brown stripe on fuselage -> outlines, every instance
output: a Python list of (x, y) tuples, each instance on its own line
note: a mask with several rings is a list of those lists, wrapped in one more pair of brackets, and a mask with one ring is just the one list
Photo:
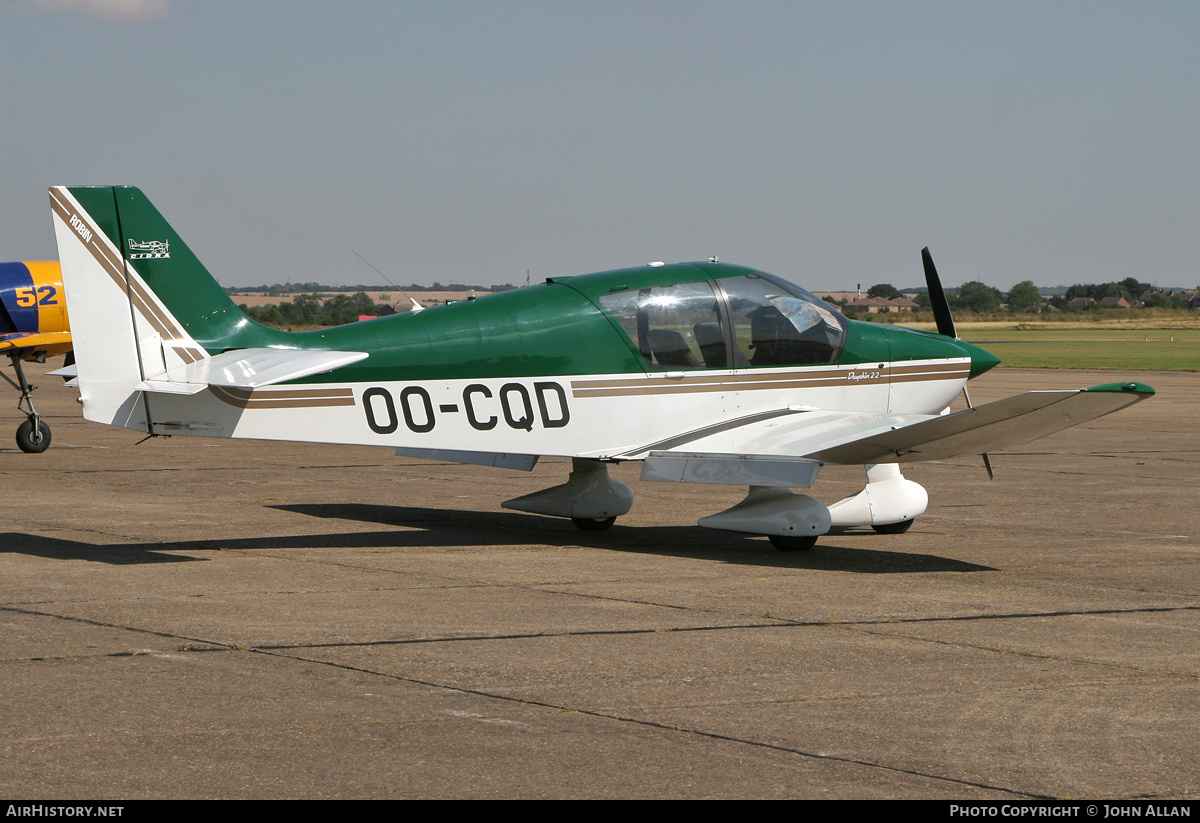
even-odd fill
[(247, 389), (235, 387), (209, 386), (210, 392), (219, 400), (229, 405), (244, 409), (267, 408), (277, 409), (328, 406), (352, 406), (356, 404), (352, 388), (283, 389), (279, 390), (263, 389)]
[(970, 367), (968, 363), (941, 362), (921, 365), (904, 365), (880, 368), (860, 366), (764, 374), (749, 371), (720, 375), (687, 373), (679, 378), (639, 377), (571, 381), (573, 397), (601, 397), (689, 393), (836, 387), (843, 385), (868, 385), (933, 380), (964, 379), (969, 376)]

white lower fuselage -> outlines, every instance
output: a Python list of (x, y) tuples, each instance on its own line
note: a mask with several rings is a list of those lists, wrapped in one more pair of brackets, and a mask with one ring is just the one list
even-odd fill
[[(190, 396), (134, 392), (115, 417), (99, 421), (162, 434), (373, 445), (399, 448), (625, 459), (640, 457), (646, 450), (684, 442), (719, 451), (743, 451), (737, 447), (764, 435), (763, 425), (737, 425), (776, 413), (833, 411), (880, 415), (936, 415), (948, 406), (963, 387), (971, 364), (966, 358), (772, 369), (687, 371), (665, 373), (347, 383), (307, 383), (271, 386), (252, 390), (213, 387)], [(145, 425), (148, 407), (153, 425)]]

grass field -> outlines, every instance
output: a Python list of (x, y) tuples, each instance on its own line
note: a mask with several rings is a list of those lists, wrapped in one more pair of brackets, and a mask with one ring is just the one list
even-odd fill
[(1011, 324), (986, 327), (981, 325), (960, 330), (963, 339), (979, 345), (1002, 360), (1002, 365), (1017, 367), (1176, 371), (1200, 371), (1200, 329), (1183, 328), (1161, 329), (1133, 329), (1108, 325), (1083, 328), (1058, 324), (1034, 327), (1015, 327)]

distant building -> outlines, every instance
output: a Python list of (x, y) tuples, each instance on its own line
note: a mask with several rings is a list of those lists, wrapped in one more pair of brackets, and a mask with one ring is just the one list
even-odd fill
[(849, 301), (858, 299), (862, 293), (850, 291), (832, 292), (827, 291), (825, 292), (814, 292), (815, 296), (826, 301), (839, 304), (843, 301)]
[(846, 303), (844, 308), (859, 313), (902, 312), (911, 312), (917, 309), (917, 304), (912, 301), (902, 297), (889, 300), (877, 297), (861, 298)]

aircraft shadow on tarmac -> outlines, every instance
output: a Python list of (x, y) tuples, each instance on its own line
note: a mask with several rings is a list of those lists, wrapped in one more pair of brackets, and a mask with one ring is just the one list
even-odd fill
[[(731, 564), (794, 568), (807, 568), (864, 573), (905, 573), (938, 571), (971, 572), (997, 570), (989, 567), (931, 555), (896, 551), (882, 551), (839, 546), (829, 541), (837, 535), (827, 535), (811, 551), (787, 553), (777, 551), (765, 539), (693, 526), (623, 527), (619, 524), (604, 532), (581, 532), (566, 520), (507, 511), (493, 512), (368, 504), (326, 504), (275, 505), (270, 508), (319, 518), (348, 520), (415, 529), (411, 532), (384, 532), (373, 536), (383, 536), (383, 546), (471, 546), (531, 544), (582, 546), (613, 551), (681, 557), (708, 558)], [(910, 545), (919, 544), (919, 535), (905, 536)], [(340, 535), (351, 540), (367, 535)]]
[[(877, 550), (835, 545), (836, 534), (828, 535), (808, 552), (784, 553), (776, 550), (764, 539), (690, 526), (616, 527), (601, 533), (581, 532), (566, 520), (509, 512), (481, 512), (419, 507), (327, 503), (272, 506), (268, 508), (317, 518), (379, 524), (395, 528), (382, 531), (328, 533), (96, 545), (67, 539), (16, 533), (0, 534), (1, 552), (67, 560), (84, 560), (116, 565), (202, 561), (206, 558), (173, 553), (219, 550), (414, 548), (523, 545), (578, 546), (630, 553), (715, 560), (722, 563), (777, 568), (803, 568), (871, 574), (930, 572), (988, 572), (996, 569), (928, 554), (889, 550)], [(920, 535), (912, 534), (899, 538), (878, 538), (920, 546)]]
[(0, 533), (0, 554), (20, 554), (58, 560), (84, 560), (115, 565), (132, 565), (158, 563), (192, 562), (204, 559), (165, 553), (173, 548), (181, 548), (187, 544), (146, 543), (142, 544), (93, 544), (58, 538), (18, 533)]

